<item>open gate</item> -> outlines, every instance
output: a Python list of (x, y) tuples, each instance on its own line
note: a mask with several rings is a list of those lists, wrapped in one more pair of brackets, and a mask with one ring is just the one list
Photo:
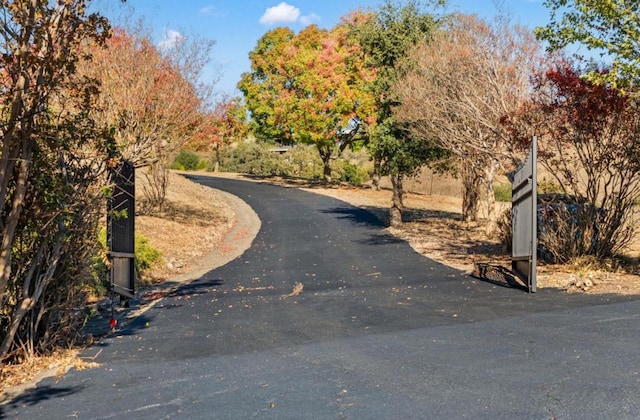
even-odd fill
[(111, 170), (110, 179), (113, 190), (112, 195), (108, 202), (107, 221), (107, 235), (108, 257), (110, 261), (108, 274), (111, 290), (125, 298), (134, 298), (135, 264), (135, 168), (129, 161), (122, 161), (119, 165)]
[(536, 292), (537, 234), (537, 189), (537, 138), (533, 137), (530, 150), (523, 164), (515, 174), (512, 186), (512, 270), (527, 286), (530, 293)]

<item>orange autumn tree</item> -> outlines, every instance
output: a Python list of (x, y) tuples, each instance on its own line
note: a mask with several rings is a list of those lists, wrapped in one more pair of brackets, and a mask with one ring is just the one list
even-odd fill
[(145, 174), (149, 181), (145, 191), (145, 197), (149, 208), (161, 208), (166, 188), (166, 169), (171, 158), (202, 129), (204, 121), (203, 114), (203, 102), (195, 85), (187, 78), (176, 60), (164, 55), (151, 41), (148, 35), (139, 30), (130, 33), (123, 29), (117, 29), (107, 43), (107, 49), (93, 48), (93, 60), (80, 71), (100, 82), (99, 104), (102, 122), (112, 127), (117, 148), (121, 157), (130, 161), (137, 167), (149, 167)]
[(214, 154), (214, 172), (218, 172), (220, 164), (220, 153), (222, 149), (230, 144), (234, 141), (239, 141), (248, 134), (248, 126), (246, 118), (246, 110), (240, 97), (229, 97), (225, 95), (216, 104), (214, 108), (203, 116), (204, 119), (203, 128), (190, 144), (191, 147), (197, 150), (212, 150)]
[(124, 158), (131, 161), (137, 166), (145, 166), (158, 159), (161, 152), (173, 149), (190, 137), (189, 133), (191, 128), (197, 126), (199, 119), (199, 100), (192, 86), (183, 79), (178, 69), (163, 57), (147, 36), (140, 34), (131, 34), (122, 29), (117, 29), (107, 44), (107, 48), (94, 50), (92, 62), (83, 69), (88, 74), (100, 81), (100, 103), (104, 120), (115, 128), (115, 136), (118, 148)]
[(365, 87), (375, 76), (373, 71), (365, 67), (362, 53), (357, 43), (350, 35), (349, 27), (362, 16), (356, 14), (330, 30), (325, 30), (313, 25), (306, 27), (297, 35), (285, 28), (278, 28), (265, 34), (251, 54), (252, 71), (244, 74), (239, 85), (251, 115), (256, 135), (266, 139), (295, 142), (314, 145), (317, 149), (323, 162), (325, 180), (331, 181), (331, 161), (350, 145), (363, 126), (372, 123), (375, 112), (374, 96)]

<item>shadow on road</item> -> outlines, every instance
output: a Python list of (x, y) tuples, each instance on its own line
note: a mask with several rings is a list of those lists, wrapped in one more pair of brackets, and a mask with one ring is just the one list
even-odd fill
[(375, 214), (367, 209), (363, 209), (355, 207), (335, 207), (321, 211), (322, 213), (329, 214), (336, 214), (338, 219), (345, 219), (350, 221), (354, 224), (362, 226), (366, 226), (380, 228), (386, 227), (386, 224)]
[(69, 387), (56, 387), (52, 385), (43, 385), (31, 390), (26, 391), (15, 398), (5, 405), (0, 406), (0, 419), (5, 418), (5, 413), (12, 411), (17, 408), (25, 406), (33, 406), (48, 400), (52, 399), (65, 397), (82, 391), (84, 387), (79, 386)]
[(220, 279), (206, 279), (208, 280), (201, 279), (181, 286), (176, 289), (167, 296), (174, 297), (188, 295), (192, 296), (210, 293), (213, 288), (224, 285), (224, 281)]
[(483, 263), (477, 263), (471, 275), (480, 280), (503, 287), (517, 289), (528, 292), (528, 288), (513, 272), (506, 268), (498, 265), (494, 265)]
[(371, 235), (366, 239), (358, 240), (354, 242), (364, 245), (370, 245), (375, 246), (382, 245), (397, 244), (406, 243), (406, 241), (395, 236), (390, 234), (386, 234), (382, 233), (383, 234), (375, 234)]

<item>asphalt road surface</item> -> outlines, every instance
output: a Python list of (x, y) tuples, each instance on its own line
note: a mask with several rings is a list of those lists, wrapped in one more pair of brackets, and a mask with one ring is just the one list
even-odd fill
[[(544, 289), (535, 294), (483, 282), (418, 255), (404, 242), (386, 233), (383, 225), (370, 214), (338, 200), (294, 189), (227, 179), (193, 177), (196, 181), (233, 194), (247, 202), (261, 218), (262, 226), (251, 247), (237, 259), (181, 287), (120, 330), (83, 354), (101, 364), (97, 368), (69, 372), (62, 379), (48, 378), (0, 408), (0, 417), (23, 419), (105, 418), (304, 419), (640, 419), (640, 303), (632, 298), (570, 294)], [(304, 286), (301, 294), (289, 296), (298, 282)]]

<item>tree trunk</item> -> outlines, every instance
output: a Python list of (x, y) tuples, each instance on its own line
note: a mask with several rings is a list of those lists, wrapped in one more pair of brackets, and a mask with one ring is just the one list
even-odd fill
[(464, 160), (463, 162), (462, 174), (463, 188), (462, 215), (463, 221), (468, 222), (477, 221), (478, 217), (478, 212), (479, 190), (478, 186), (479, 182), (479, 178), (473, 169), (466, 166)]
[(11, 276), (12, 268), (12, 247), (13, 247), (17, 228), (21, 213), (24, 200), (26, 194), (32, 155), (33, 142), (27, 139), (23, 143), (23, 150), (19, 166), (15, 189), (12, 195), (11, 209), (6, 220), (2, 224), (3, 226), (0, 252), (0, 304), (5, 304), (4, 295)]
[(381, 173), (380, 165), (381, 167), (380, 161), (378, 158), (374, 158), (374, 168), (372, 176), (372, 184), (373, 188), (377, 191), (380, 191), (380, 184), (381, 178), (380, 171)]
[(219, 144), (216, 144), (215, 149), (215, 156), (214, 169), (214, 173), (218, 173), (219, 172), (220, 162), (220, 148)]
[(496, 168), (496, 164), (492, 163), (486, 167), (484, 178), (487, 197), (487, 218), (486, 233), (490, 235), (494, 232), (497, 226), (497, 218), (495, 209), (496, 205), (494, 190), (494, 183)]
[(390, 225), (393, 227), (397, 227), (402, 225), (403, 197), (404, 192), (403, 189), (403, 174), (393, 174), (390, 176), (392, 185), (393, 196), (392, 197), (392, 205), (389, 211), (390, 221)]
[(146, 204), (145, 202), (146, 209), (141, 209), (142, 213), (150, 213), (162, 211), (166, 197), (166, 192), (168, 185), (168, 170), (162, 161), (152, 163), (144, 174), (147, 181), (146, 185), (143, 184), (142, 189)]
[[(43, 237), (36, 256), (32, 262), (29, 270), (25, 277), (22, 289), (22, 300), (13, 312), (7, 333), (0, 345), (0, 362), (6, 357), (11, 347), (23, 319), (39, 302), (42, 297), (48, 283), (52, 279), (59, 262), (62, 248), (62, 238), (60, 235), (56, 240), (49, 258), (44, 257), (47, 246), (47, 238)], [(46, 269), (43, 274), (39, 271), (46, 265)], [(33, 341), (29, 345), (33, 346)]]
[(331, 153), (322, 152), (320, 152), (323, 165), (323, 175), (324, 181), (328, 183), (332, 181), (332, 176), (331, 178), (332, 173), (331, 164)]

